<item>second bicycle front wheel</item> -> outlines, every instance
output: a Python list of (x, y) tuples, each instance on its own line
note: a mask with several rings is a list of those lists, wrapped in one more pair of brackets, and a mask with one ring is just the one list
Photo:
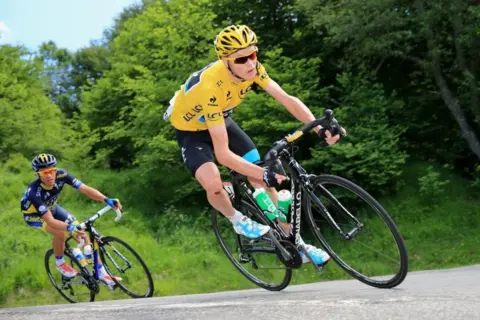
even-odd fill
[[(111, 236), (106, 236), (101, 239), (100, 250), (101, 259), (107, 271), (120, 289), (133, 298), (142, 298), (151, 297), (154, 292), (154, 286), (151, 274), (146, 264), (137, 252), (125, 242), (118, 238)], [(120, 278), (119, 282), (116, 278)]]
[(360, 187), (347, 179), (332, 175), (321, 175), (312, 179), (311, 183), (313, 192), (305, 194), (304, 202), (307, 218), (312, 228), (310, 237), (319, 241), (325, 249), (338, 264), (353, 277), (371, 286), (381, 288), (392, 288), (402, 283), (408, 273), (408, 258), (404, 242), (394, 222), (384, 208), (368, 193)]
[[(241, 272), (244, 276), (259, 287), (272, 291), (279, 291), (287, 287), (291, 280), (292, 274), (292, 269), (286, 268), (277, 256), (273, 242), (266, 237), (258, 239), (250, 239), (237, 234), (234, 230), (231, 222), (218, 211), (212, 210), (212, 224), (215, 235), (222, 249), (228, 258), (233, 264), (237, 270)], [(256, 214), (257, 209), (245, 201), (242, 201), (241, 208), (238, 208), (244, 215), (260, 223), (265, 224)]]

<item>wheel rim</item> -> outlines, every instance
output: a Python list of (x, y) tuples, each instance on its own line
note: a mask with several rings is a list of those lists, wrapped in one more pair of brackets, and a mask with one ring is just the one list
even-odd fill
[(311, 229), (310, 239), (316, 239), (329, 248), (335, 260), (346, 270), (361, 280), (372, 284), (389, 286), (403, 280), (405, 271), (406, 258), (402, 254), (403, 241), (392, 234), (390, 221), (383, 220), (380, 210), (374, 203), (366, 203), (363, 195), (356, 195), (350, 187), (334, 181), (322, 181), (322, 186), (329, 192), (326, 192), (317, 186), (314, 191), (315, 194), (327, 208), (329, 212), (342, 230), (347, 233), (354, 230), (358, 225), (346, 215), (343, 209), (331, 199), (329, 193), (339, 200), (341, 204), (361, 222), (362, 228), (354, 234), (351, 240), (346, 240), (328, 223), (326, 218), (320, 214), (319, 207), (306, 196), (306, 207), (311, 209), (310, 218), (315, 227)]
[(115, 284), (115, 289), (119, 288), (122, 290), (115, 290), (113, 294), (114, 297), (118, 295), (120, 299), (122, 291), (135, 298), (150, 297), (153, 295), (153, 282), (149, 270), (143, 261), (137, 253), (125, 243), (119, 239), (111, 237), (106, 237), (103, 241), (100, 251), (101, 258), (107, 271), (112, 277), (118, 277), (122, 279)]
[[(218, 212), (214, 212), (213, 217), (213, 223), (216, 236), (224, 252), (237, 269), (251, 281), (259, 286), (269, 290), (280, 290), (287, 286), (290, 281), (292, 270), (285, 267), (278, 258), (275, 252), (275, 248), (271, 240), (265, 239), (252, 240), (242, 236), (238, 236), (235, 232), (230, 221)], [(240, 249), (239, 240), (243, 249), (243, 251)], [(242, 207), (249, 206), (245, 202)], [(244, 214), (250, 216), (250, 214), (244, 212)]]
[[(47, 253), (46, 260), (47, 275), (54, 286), (67, 301), (74, 303), (93, 301), (94, 295), (85, 284), (87, 281), (80, 275), (70, 279), (64, 278), (56, 268), (56, 260), (52, 250)], [(81, 273), (81, 267), (74, 259), (66, 255), (64, 257), (66, 262), (70, 264), (71, 267)]]

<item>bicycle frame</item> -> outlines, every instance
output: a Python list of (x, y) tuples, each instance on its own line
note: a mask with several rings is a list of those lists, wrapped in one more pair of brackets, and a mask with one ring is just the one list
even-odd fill
[[(352, 239), (353, 235), (360, 231), (362, 226), (358, 219), (351, 214), (329, 191), (322, 186), (319, 186), (322, 190), (329, 198), (336, 207), (340, 208), (343, 213), (354, 222), (356, 226), (348, 232), (344, 232), (330, 214), (325, 206), (314, 193), (314, 188), (318, 186), (313, 186), (310, 181), (315, 175), (308, 174), (304, 168), (294, 159), (294, 146), (290, 145), (289, 151), (286, 149), (282, 150), (278, 156), (283, 162), (287, 164), (290, 170), (291, 187), (290, 190), (292, 198), (289, 215), (290, 215), (291, 234), (286, 234), (278, 223), (278, 221), (271, 221), (265, 217), (265, 221), (270, 227), (278, 232), (283, 240), (293, 239), (295, 246), (301, 245), (300, 240), (300, 232), (302, 212), (302, 208), (304, 197), (309, 196), (312, 201), (317, 205), (322, 215), (333, 228), (347, 240)], [(246, 185), (247, 177), (232, 171), (234, 195), (242, 194), (247, 195), (250, 204), (256, 208), (259, 212), (263, 212), (254, 199), (251, 189)], [(246, 253), (265, 252), (274, 252), (276, 248), (245, 248), (237, 234), (237, 242), (241, 251)], [(234, 207), (240, 207), (242, 198), (235, 197), (234, 202)], [(244, 189), (242, 193), (240, 189)]]
[[(292, 182), (291, 186), (292, 204), (290, 209), (291, 223), (294, 227), (292, 230), (294, 236), (300, 232), (301, 211), (302, 201), (305, 196), (309, 196), (312, 201), (317, 205), (322, 215), (331, 226), (347, 240), (351, 240), (354, 234), (361, 230), (362, 225), (361, 222), (346, 209), (327, 189), (320, 185), (314, 186), (311, 183), (311, 178), (315, 176), (307, 173), (295, 159), (293, 156), (293, 145), (291, 148), (291, 153), (286, 150), (282, 151), (281, 156), (285, 162), (287, 162), (290, 169)], [(330, 214), (325, 206), (314, 193), (314, 188), (319, 187), (332, 203), (336, 207), (347, 217), (355, 223), (356, 227), (346, 233), (341, 228)]]
[[(89, 275), (89, 277), (93, 277), (95, 280), (99, 280), (99, 245), (102, 244), (102, 238), (101, 234), (97, 232), (94, 226), (95, 221), (102, 216), (112, 208), (108, 206), (106, 206), (87, 219), (85, 222), (81, 223), (80, 228), (88, 233), (90, 242), (92, 246), (92, 252), (93, 266), (94, 274), (92, 275), (89, 270), (87, 266), (82, 267), (82, 271)], [(116, 210), (117, 215), (115, 219), (116, 223), (120, 220), (121, 216), (121, 210)], [(67, 242), (66, 245), (66, 249), (71, 251), (71, 250)], [(70, 236), (66, 242), (71, 238)], [(109, 255), (108, 251), (106, 255)], [(117, 269), (119, 267), (116, 265)]]

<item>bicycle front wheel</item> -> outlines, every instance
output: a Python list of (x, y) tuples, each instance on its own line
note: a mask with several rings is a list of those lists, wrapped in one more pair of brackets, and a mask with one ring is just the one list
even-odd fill
[(392, 288), (402, 283), (408, 273), (408, 257), (404, 242), (395, 224), (385, 209), (368, 193), (360, 187), (349, 180), (333, 175), (320, 175), (311, 180), (314, 187), (313, 193), (305, 193), (305, 208), (312, 233), (310, 236), (320, 242), (336, 263), (356, 279), (371, 286), (379, 288)]
[(101, 259), (107, 271), (120, 289), (133, 298), (142, 298), (151, 297), (154, 292), (154, 286), (151, 274), (146, 264), (137, 252), (129, 245), (121, 239), (111, 236), (106, 236), (101, 239), (100, 250)]
[[(265, 237), (258, 239), (250, 239), (237, 234), (234, 230), (230, 221), (219, 212), (213, 209), (211, 217), (214, 233), (222, 249), (228, 258), (233, 264), (237, 270), (253, 283), (262, 288), (272, 291), (279, 291), (287, 287), (291, 280), (292, 274), (292, 270), (288, 268), (278, 259), (273, 242)], [(242, 201), (241, 207), (237, 209), (251, 219), (263, 224), (267, 224), (257, 213), (257, 209), (245, 201)]]
[(72, 268), (76, 270), (79, 274), (75, 277), (69, 278), (64, 277), (56, 268), (56, 261), (53, 249), (51, 249), (46, 252), (44, 261), (47, 274), (51, 282), (56, 289), (66, 300), (72, 303), (87, 302), (93, 302), (95, 298), (95, 292), (89, 289), (87, 280), (85, 278), (82, 274), (82, 268), (78, 261), (66, 250), (64, 256)]

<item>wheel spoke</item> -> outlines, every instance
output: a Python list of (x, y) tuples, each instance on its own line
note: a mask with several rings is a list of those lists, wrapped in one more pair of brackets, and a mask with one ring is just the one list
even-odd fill
[[(318, 200), (312, 201), (306, 197), (306, 209), (308, 218), (313, 227), (310, 238), (316, 239), (324, 246), (335, 261), (354, 277), (370, 285), (378, 287), (393, 287), (401, 283), (405, 278), (408, 267), (408, 259), (403, 241), (394, 223), (381, 205), (360, 187), (345, 179), (329, 175), (317, 176), (314, 183), (321, 186), (314, 190), (314, 196), (318, 197)], [(358, 223), (362, 224), (361, 228), (347, 241), (335, 227), (336, 225), (346, 234), (358, 227)], [(325, 209), (329, 211), (329, 215), (320, 212)], [(336, 222), (328, 221), (330, 216)]]

